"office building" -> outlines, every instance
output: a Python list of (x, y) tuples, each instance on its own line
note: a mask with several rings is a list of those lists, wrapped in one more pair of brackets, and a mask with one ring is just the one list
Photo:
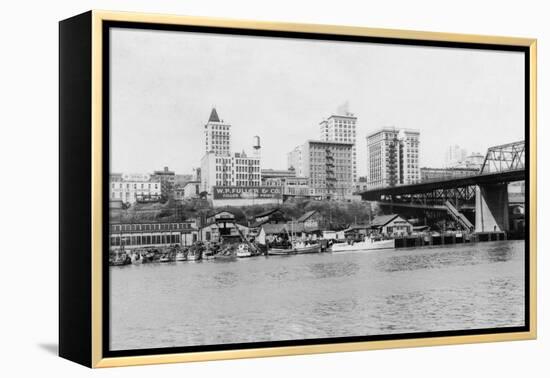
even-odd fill
[(345, 142), (308, 140), (302, 145), (298, 146), (288, 154), (288, 168), (294, 168), (297, 177), (307, 177), (309, 182), (310, 195), (321, 196), (328, 199), (343, 199), (350, 198), (353, 191), (353, 142)]
[(419, 157), (420, 132), (416, 130), (404, 129), (399, 129), (392, 127), (385, 127), (367, 136), (367, 185), (369, 189), (374, 188), (393, 186), (411, 184), (420, 182), (421, 178), (420, 172)]
[(347, 103), (345, 105), (339, 108), (337, 112), (321, 122), (320, 125), (320, 140), (325, 141), (342, 142), (353, 143), (352, 150), (352, 179), (355, 184), (357, 180), (356, 129), (357, 118), (347, 110)]
[(204, 126), (205, 144), (205, 153), (213, 153), (218, 156), (231, 156), (231, 125), (223, 122), (219, 117), (215, 108), (213, 108), (208, 121)]

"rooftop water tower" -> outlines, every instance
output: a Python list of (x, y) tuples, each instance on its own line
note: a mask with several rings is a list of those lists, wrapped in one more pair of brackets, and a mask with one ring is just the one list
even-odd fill
[(253, 146), (254, 152), (254, 156), (258, 158), (261, 156), (260, 151), (261, 150), (260, 137), (258, 136), (254, 136), (254, 141)]

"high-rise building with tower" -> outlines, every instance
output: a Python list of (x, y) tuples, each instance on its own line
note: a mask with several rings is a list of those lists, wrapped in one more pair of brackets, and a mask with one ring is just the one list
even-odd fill
[(212, 152), (218, 156), (229, 156), (231, 153), (231, 125), (223, 122), (219, 117), (215, 108), (212, 108), (210, 116), (207, 123), (204, 125), (205, 143), (205, 152), (208, 153)]
[(412, 184), (420, 182), (421, 178), (419, 156), (420, 132), (416, 130), (406, 129), (398, 129), (394, 127), (385, 127), (367, 136), (367, 186), (369, 189), (383, 187)]
[(213, 187), (217, 186), (222, 187), (233, 187), (237, 186), (246, 187), (257, 187), (261, 186), (261, 148), (259, 136), (254, 136), (253, 145), (253, 152), (252, 157), (243, 151), (239, 153), (233, 153), (231, 150), (231, 138), (230, 125), (223, 122), (219, 117), (215, 108), (213, 108), (208, 121), (205, 126), (205, 138), (206, 152), (201, 161), (200, 174), (201, 190), (211, 194)]
[(320, 140), (325, 141), (339, 142), (352, 143), (352, 180), (354, 184), (357, 180), (356, 131), (357, 118), (353, 113), (349, 112), (347, 102), (345, 104), (339, 107), (335, 114), (333, 114), (326, 119), (320, 122)]

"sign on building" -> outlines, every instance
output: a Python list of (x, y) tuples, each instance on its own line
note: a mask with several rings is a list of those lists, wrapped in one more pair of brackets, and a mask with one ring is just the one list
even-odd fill
[(282, 198), (282, 187), (263, 187), (225, 186), (213, 186), (213, 198), (216, 199), (278, 199)]

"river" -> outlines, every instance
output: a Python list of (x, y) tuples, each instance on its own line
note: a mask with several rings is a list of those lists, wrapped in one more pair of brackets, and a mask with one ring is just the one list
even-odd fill
[(288, 256), (263, 256), (224, 262), (214, 260), (198, 262), (154, 263), (110, 268), (110, 350), (117, 350), (333, 337), (487, 328), (524, 325), (524, 263), (525, 243), (521, 241), (502, 241), (471, 244), (363, 252), (346, 252)]

